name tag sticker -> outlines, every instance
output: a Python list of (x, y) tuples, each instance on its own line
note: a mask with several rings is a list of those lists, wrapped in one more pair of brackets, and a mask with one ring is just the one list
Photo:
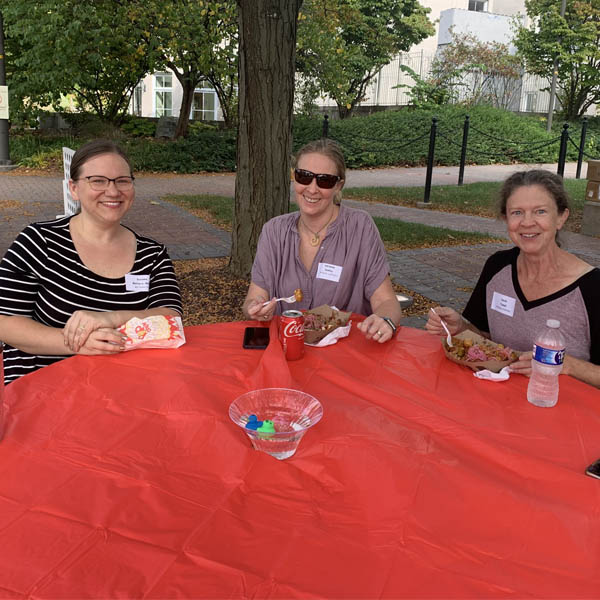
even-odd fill
[(490, 308), (505, 315), (512, 317), (514, 313), (516, 299), (494, 291)]
[(322, 279), (339, 282), (342, 273), (343, 267), (326, 263), (319, 263), (316, 277)]
[(149, 275), (136, 275), (129, 273), (125, 275), (126, 290), (129, 291), (139, 291), (137, 292), (149, 291)]

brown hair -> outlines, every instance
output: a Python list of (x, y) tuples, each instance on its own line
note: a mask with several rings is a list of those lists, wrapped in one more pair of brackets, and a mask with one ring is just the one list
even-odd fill
[(129, 159), (124, 150), (115, 142), (111, 140), (101, 139), (96, 139), (84, 144), (75, 152), (70, 165), (70, 178), (75, 181), (79, 176), (81, 169), (86, 162), (97, 156), (104, 154), (116, 154), (122, 157), (126, 162), (130, 171), (130, 175), (133, 175), (131, 164)]
[[(346, 170), (345, 160), (340, 146), (332, 140), (327, 138), (320, 138), (320, 139), (310, 142), (305, 145), (296, 153), (294, 161), (294, 167), (297, 165), (301, 157), (308, 154), (319, 154), (325, 156), (333, 161), (336, 167), (336, 175), (340, 177), (342, 181), (342, 187), (345, 180)], [(334, 198), (334, 203), (341, 204), (342, 194), (340, 189)]]
[[(537, 185), (545, 189), (554, 201), (559, 215), (562, 215), (565, 211), (569, 209), (569, 196), (564, 186), (562, 177), (549, 171), (541, 169), (534, 169), (530, 170), (515, 172), (504, 181), (499, 193), (498, 210), (500, 215), (506, 219), (506, 214), (507, 202), (511, 195), (520, 187)], [(557, 245), (561, 246), (559, 238), (558, 230), (555, 237)]]

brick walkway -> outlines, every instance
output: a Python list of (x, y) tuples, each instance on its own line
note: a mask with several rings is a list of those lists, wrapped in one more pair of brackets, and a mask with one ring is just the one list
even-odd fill
[[(142, 235), (148, 235), (166, 244), (173, 259), (189, 259), (228, 256), (230, 247), (229, 235), (161, 198), (169, 194), (209, 194), (233, 196), (235, 179), (232, 174), (208, 175), (140, 175), (136, 180), (136, 202), (124, 222)], [(506, 246), (502, 244), (480, 244), (482, 245), (407, 250), (389, 253), (391, 272), (396, 282), (439, 303), (462, 309), (487, 257), (498, 249)], [(4, 253), (19, 231), (30, 222), (53, 218), (62, 213), (62, 179), (58, 176), (17, 175), (13, 172), (0, 174), (0, 257)], [(362, 203), (345, 199), (347, 205), (363, 208), (374, 215), (465, 231), (476, 231), (506, 237), (505, 225), (497, 220), (422, 209)], [(425, 168), (392, 168), (363, 171), (348, 171), (347, 187), (378, 186), (424, 186)], [(592, 264), (600, 266), (600, 238), (566, 233), (564, 246)], [(499, 181), (515, 170), (527, 168), (524, 164), (466, 167), (464, 183), (479, 181)], [(458, 167), (435, 167), (433, 185), (457, 184)], [(576, 163), (567, 163), (565, 177), (575, 177)], [(413, 317), (406, 324), (420, 326), (425, 323), (425, 318)], [(540, 165), (555, 172), (557, 165)]]

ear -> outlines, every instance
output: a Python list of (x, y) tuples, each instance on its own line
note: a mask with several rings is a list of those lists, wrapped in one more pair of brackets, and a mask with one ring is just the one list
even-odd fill
[(566, 208), (563, 212), (563, 213), (558, 216), (558, 219), (557, 230), (561, 229), (568, 218), (570, 213), (568, 208)]
[(78, 194), (78, 183), (71, 179), (69, 179), (68, 186), (69, 186), (69, 190), (73, 199), (79, 201)]

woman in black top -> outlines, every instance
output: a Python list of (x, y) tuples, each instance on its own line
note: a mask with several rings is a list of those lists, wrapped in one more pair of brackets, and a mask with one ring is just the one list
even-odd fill
[(600, 270), (559, 247), (558, 233), (569, 216), (568, 197), (560, 177), (543, 169), (514, 173), (505, 182), (500, 193), (500, 211), (507, 224), (508, 233), (516, 247), (498, 252), (489, 258), (462, 316), (451, 308), (443, 307), (430, 314), (426, 329), (436, 335), (443, 335), (440, 318), (446, 322), (452, 334), (456, 334), (468, 328), (498, 342), (525, 353), (510, 368), (514, 372), (530, 376), (533, 344), (536, 336), (544, 327), (547, 319), (559, 319), (566, 342), (566, 353), (562, 372), (600, 388)]
[(143, 318), (156, 315), (179, 316), (182, 311), (180, 293), (172, 265), (164, 246), (134, 233), (120, 223), (132, 204), (135, 196), (134, 179), (128, 159), (120, 147), (111, 141), (95, 140), (79, 148), (72, 159), (69, 186), (73, 197), (81, 203), (80, 214), (28, 226), (10, 247), (0, 265), (0, 340), (5, 342), (4, 359), (5, 381), (9, 382), (23, 375), (73, 354), (96, 355), (118, 353), (124, 349), (122, 335), (116, 330), (132, 317)]

